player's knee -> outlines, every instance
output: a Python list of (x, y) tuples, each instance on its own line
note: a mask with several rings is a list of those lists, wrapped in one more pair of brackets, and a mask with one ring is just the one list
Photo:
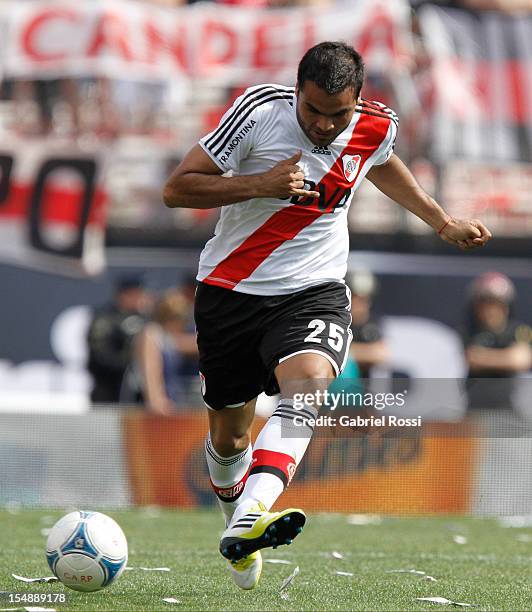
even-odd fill
[(331, 362), (325, 356), (308, 353), (295, 355), (283, 361), (276, 367), (275, 372), (278, 382), (281, 384), (286, 381), (316, 382), (323, 380), (334, 378), (334, 371)]
[(215, 432), (211, 432), (211, 441), (217, 453), (224, 457), (230, 457), (244, 450), (249, 446), (250, 440), (250, 436), (248, 432), (217, 431)]
[(281, 371), (276, 372), (280, 388), (282, 397), (291, 397), (295, 394), (308, 393), (314, 393), (319, 390), (324, 391), (329, 385), (335, 374), (331, 364), (325, 359), (312, 360), (301, 360), (298, 364), (294, 363), (292, 368), (280, 369)]
[(321, 386), (322, 382), (327, 381), (335, 377), (334, 370), (329, 362), (324, 360), (301, 364), (298, 368), (292, 369), (292, 371), (282, 373), (278, 378), (280, 384), (290, 382), (303, 384), (306, 386)]
[(309, 364), (302, 368), (301, 375), (301, 380), (308, 382), (317, 382), (321, 380), (333, 378), (334, 374), (331, 364), (329, 362), (321, 361)]

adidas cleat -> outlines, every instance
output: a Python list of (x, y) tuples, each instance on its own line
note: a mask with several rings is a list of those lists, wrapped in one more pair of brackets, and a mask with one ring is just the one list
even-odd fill
[(250, 508), (247, 513), (241, 516), (235, 516), (230, 525), (223, 533), (220, 544), (220, 551), (222, 555), (234, 563), (252, 554), (261, 549), (268, 547), (276, 548), (284, 544), (291, 544), (294, 538), (301, 532), (306, 520), (305, 514), (299, 509), (287, 509), (280, 512), (268, 512), (262, 504)]
[(242, 589), (249, 590), (254, 588), (258, 583), (262, 569), (262, 557), (260, 551), (257, 551), (236, 561), (227, 560), (235, 584)]

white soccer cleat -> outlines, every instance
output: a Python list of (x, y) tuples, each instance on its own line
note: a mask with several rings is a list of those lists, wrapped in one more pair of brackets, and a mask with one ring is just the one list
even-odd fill
[(248, 509), (245, 514), (240, 514), (237, 510), (228, 528), (223, 532), (220, 544), (220, 551), (222, 555), (233, 563), (251, 555), (262, 548), (270, 547), (275, 548), (283, 544), (291, 544), (294, 538), (301, 532), (306, 520), (305, 514), (300, 510), (292, 508), (279, 512), (268, 512), (263, 504), (259, 503)]
[(260, 550), (253, 553), (237, 561), (227, 561), (229, 567), (235, 584), (242, 589), (248, 590), (252, 589), (258, 584), (262, 570), (262, 558)]

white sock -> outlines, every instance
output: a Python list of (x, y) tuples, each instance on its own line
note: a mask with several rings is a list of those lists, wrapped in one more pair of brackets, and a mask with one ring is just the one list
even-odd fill
[(243, 451), (231, 457), (223, 457), (217, 453), (212, 444), (209, 433), (205, 443), (205, 451), (210, 477), (212, 487), (218, 499), (219, 505), (224, 515), (226, 525), (228, 525), (232, 517), (235, 510), (240, 502), (252, 457), (252, 449), (251, 444)]
[[(277, 408), (262, 429), (254, 445), (251, 468), (239, 503), (238, 516), (245, 514), (249, 508), (260, 501), (269, 510), (291, 480), (308, 447), (314, 427), (308, 424), (308, 419), (315, 419), (317, 415), (317, 409), (306, 405), (300, 410), (295, 409), (291, 399), (281, 399)], [(297, 418), (296, 425), (293, 418)]]

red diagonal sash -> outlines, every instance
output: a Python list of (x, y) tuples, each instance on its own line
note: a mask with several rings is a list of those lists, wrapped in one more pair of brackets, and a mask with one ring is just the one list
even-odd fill
[[(251, 234), (235, 249), (225, 257), (203, 281), (209, 284), (232, 289), (241, 281), (248, 277), (281, 245), (295, 236), (323, 214), (331, 211), (335, 202), (324, 210), (309, 206), (309, 201), (300, 201), (296, 204), (290, 205), (276, 212)], [(316, 190), (326, 194), (342, 193), (353, 185), (367, 160), (378, 148), (386, 137), (390, 123), (389, 119), (361, 113), (350, 140), (327, 174), (323, 176)], [(361, 155), (361, 160), (357, 172), (351, 182), (344, 177), (342, 157), (346, 155)]]

